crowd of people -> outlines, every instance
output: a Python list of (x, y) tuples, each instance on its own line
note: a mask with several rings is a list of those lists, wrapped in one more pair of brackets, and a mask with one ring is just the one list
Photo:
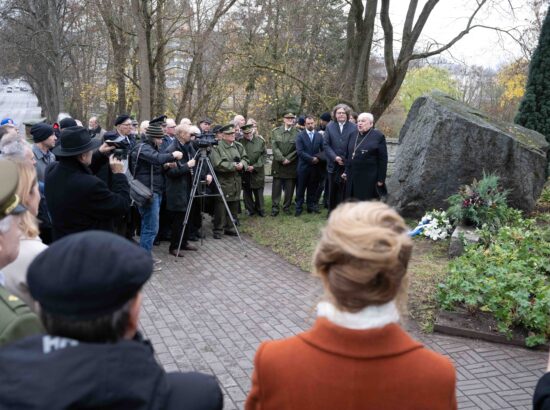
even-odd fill
[[(103, 130), (94, 116), (85, 128), (69, 117), (53, 125), (38, 123), (30, 127), (31, 146), (10, 122), (0, 126), (0, 375), (0, 408), (151, 408), (222, 409), (223, 395), (215, 377), (199, 373), (166, 373), (155, 360), (152, 346), (138, 331), (143, 287), (161, 264), (152, 251), (157, 240), (170, 240), (169, 253), (177, 258), (197, 249), (189, 243), (201, 237), (203, 211), (213, 214), (213, 238), (235, 235), (242, 193), (245, 211), (251, 216), (265, 217), (263, 194), (267, 156), (266, 142), (253, 119), (236, 116), (230, 124), (216, 126), (206, 117), (195, 126), (185, 118), (179, 124), (163, 115), (140, 125), (126, 113), (117, 117), (112, 131)], [(450, 361), (413, 340), (399, 324), (407, 288), (407, 267), (413, 246), (403, 219), (383, 202), (367, 201), (384, 195), (387, 155), (384, 135), (373, 127), (373, 116), (364, 112), (355, 118), (349, 107), (339, 103), (331, 113), (297, 119), (293, 112), (284, 113), (282, 125), (271, 132), (273, 189), (271, 215), (290, 214), (296, 190), (295, 217), (305, 211), (318, 214), (322, 205), (329, 209), (329, 218), (314, 255), (314, 272), (321, 280), (326, 294), (317, 307), (317, 320), (310, 330), (285, 340), (264, 342), (257, 351), (246, 409), (335, 409), (383, 408), (456, 409), (455, 370)], [(133, 190), (135, 180), (148, 189), (148, 199), (140, 202)], [(537, 391), (538, 408), (544, 408), (548, 390), (542, 384)], [(197, 169), (201, 155), (209, 156), (212, 168)], [(192, 187), (200, 192), (206, 203), (192, 200)]]

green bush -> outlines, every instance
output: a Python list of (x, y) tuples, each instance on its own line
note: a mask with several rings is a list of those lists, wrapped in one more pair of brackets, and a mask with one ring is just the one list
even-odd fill
[(550, 228), (537, 226), (532, 219), (524, 222), (519, 226), (502, 228), (495, 234), (486, 229), (481, 231), (482, 243), (468, 246), (464, 254), (450, 263), (450, 272), (444, 283), (439, 286), (438, 301), (443, 309), (451, 310), (459, 305), (471, 312), (480, 311), (492, 313), (497, 321), (499, 331), (510, 336), (513, 326), (521, 326), (530, 332), (525, 343), (529, 346), (544, 343), (550, 335), (550, 262)]
[(478, 181), (474, 179), (473, 184), (462, 186), (457, 194), (451, 196), (446, 200), (450, 205), (447, 211), (448, 216), (452, 219), (455, 224), (462, 223), (479, 227), (483, 227), (492, 231), (496, 231), (502, 226), (517, 223), (521, 216), (521, 212), (508, 206), (506, 201), (508, 192), (500, 187), (499, 182), (499, 177), (495, 175), (484, 175), (483, 179)]

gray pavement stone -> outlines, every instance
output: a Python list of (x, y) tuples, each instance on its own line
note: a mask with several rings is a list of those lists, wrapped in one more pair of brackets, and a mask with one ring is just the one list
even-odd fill
[[(286, 262), (267, 249), (245, 238), (246, 255), (237, 238), (225, 236), (222, 240), (214, 240), (209, 233), (198, 252), (185, 252), (183, 258), (174, 258), (168, 254), (166, 242), (154, 249), (156, 255), (162, 259), (162, 271), (156, 272), (145, 288), (140, 327), (153, 344), (159, 361), (168, 371), (203, 371), (217, 376), (225, 396), (225, 409), (242, 409), (250, 388), (254, 354), (262, 341), (291, 336), (309, 328), (315, 318), (315, 306), (322, 296), (322, 287), (317, 279)], [(536, 382), (546, 367), (546, 353), (474, 340), (435, 334), (425, 334), (419, 331), (414, 323), (405, 322), (405, 327), (419, 340), (430, 348), (451, 358), (457, 370), (457, 400), (461, 409), (529, 409)]]

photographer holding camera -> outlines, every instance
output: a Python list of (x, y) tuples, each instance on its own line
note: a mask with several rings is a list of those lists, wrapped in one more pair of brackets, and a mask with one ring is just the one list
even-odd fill
[(138, 207), (141, 217), (141, 227), (140, 246), (150, 252), (152, 249), (154, 240), (158, 232), (159, 226), (159, 214), (161, 201), (165, 182), (163, 170), (163, 165), (177, 160), (181, 160), (183, 156), (182, 151), (174, 151), (170, 153), (163, 153), (159, 152), (159, 148), (163, 141), (164, 134), (161, 127), (158, 123), (152, 121), (146, 131), (146, 141), (137, 145), (130, 153), (130, 161), (129, 166), (130, 170), (141, 183), (146, 186), (151, 188), (153, 195), (151, 202), (145, 206)]
[[(175, 133), (176, 139), (166, 148), (166, 153), (181, 151), (183, 155), (182, 159), (175, 162), (171, 162), (164, 165), (167, 177), (166, 182), (166, 188), (167, 210), (172, 213), (171, 241), (170, 242), (169, 253), (174, 256), (183, 257), (181, 250), (195, 251), (198, 249), (188, 244), (192, 220), (200, 217), (200, 207), (193, 205), (188, 223), (185, 230), (181, 248), (178, 248), (186, 212), (189, 204), (195, 168), (197, 162), (195, 159), (196, 152), (190, 142), (191, 138), (190, 126), (186, 124), (176, 126)], [(207, 184), (212, 183), (212, 175), (204, 175)], [(193, 215), (193, 211), (198, 212), (198, 215)]]
[[(101, 230), (114, 231), (114, 221), (128, 212), (131, 203), (129, 185), (123, 169), (123, 163), (110, 154), (114, 148), (92, 139), (85, 127), (74, 126), (63, 129), (60, 136), (60, 144), (52, 150), (58, 161), (47, 168), (45, 178), (45, 198), (52, 221), (54, 240), (70, 234), (87, 230)], [(107, 160), (112, 174), (112, 180), (110, 186), (94, 174)]]
[(235, 141), (235, 130), (233, 124), (223, 126), (220, 130), (223, 134), (222, 139), (217, 147), (212, 150), (211, 161), (215, 171), (224, 196), (232, 215), (228, 215), (221, 197), (216, 197), (216, 201), (214, 211), (214, 239), (221, 239), (221, 233), (232, 236), (238, 236), (230, 219), (236, 219), (240, 199), (240, 195), (242, 184), (240, 172), (248, 167), (248, 157), (245, 149), (240, 143)]

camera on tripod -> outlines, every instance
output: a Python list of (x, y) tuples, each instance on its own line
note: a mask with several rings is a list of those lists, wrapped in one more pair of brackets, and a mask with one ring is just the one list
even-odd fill
[(116, 159), (122, 160), (128, 158), (128, 153), (130, 148), (130, 144), (126, 138), (122, 136), (118, 136), (115, 140), (105, 140), (106, 144), (110, 146), (114, 146), (115, 148), (112, 153)]
[(215, 134), (213, 133), (202, 133), (196, 140), (198, 148), (206, 148), (217, 145), (219, 141), (215, 138)]

